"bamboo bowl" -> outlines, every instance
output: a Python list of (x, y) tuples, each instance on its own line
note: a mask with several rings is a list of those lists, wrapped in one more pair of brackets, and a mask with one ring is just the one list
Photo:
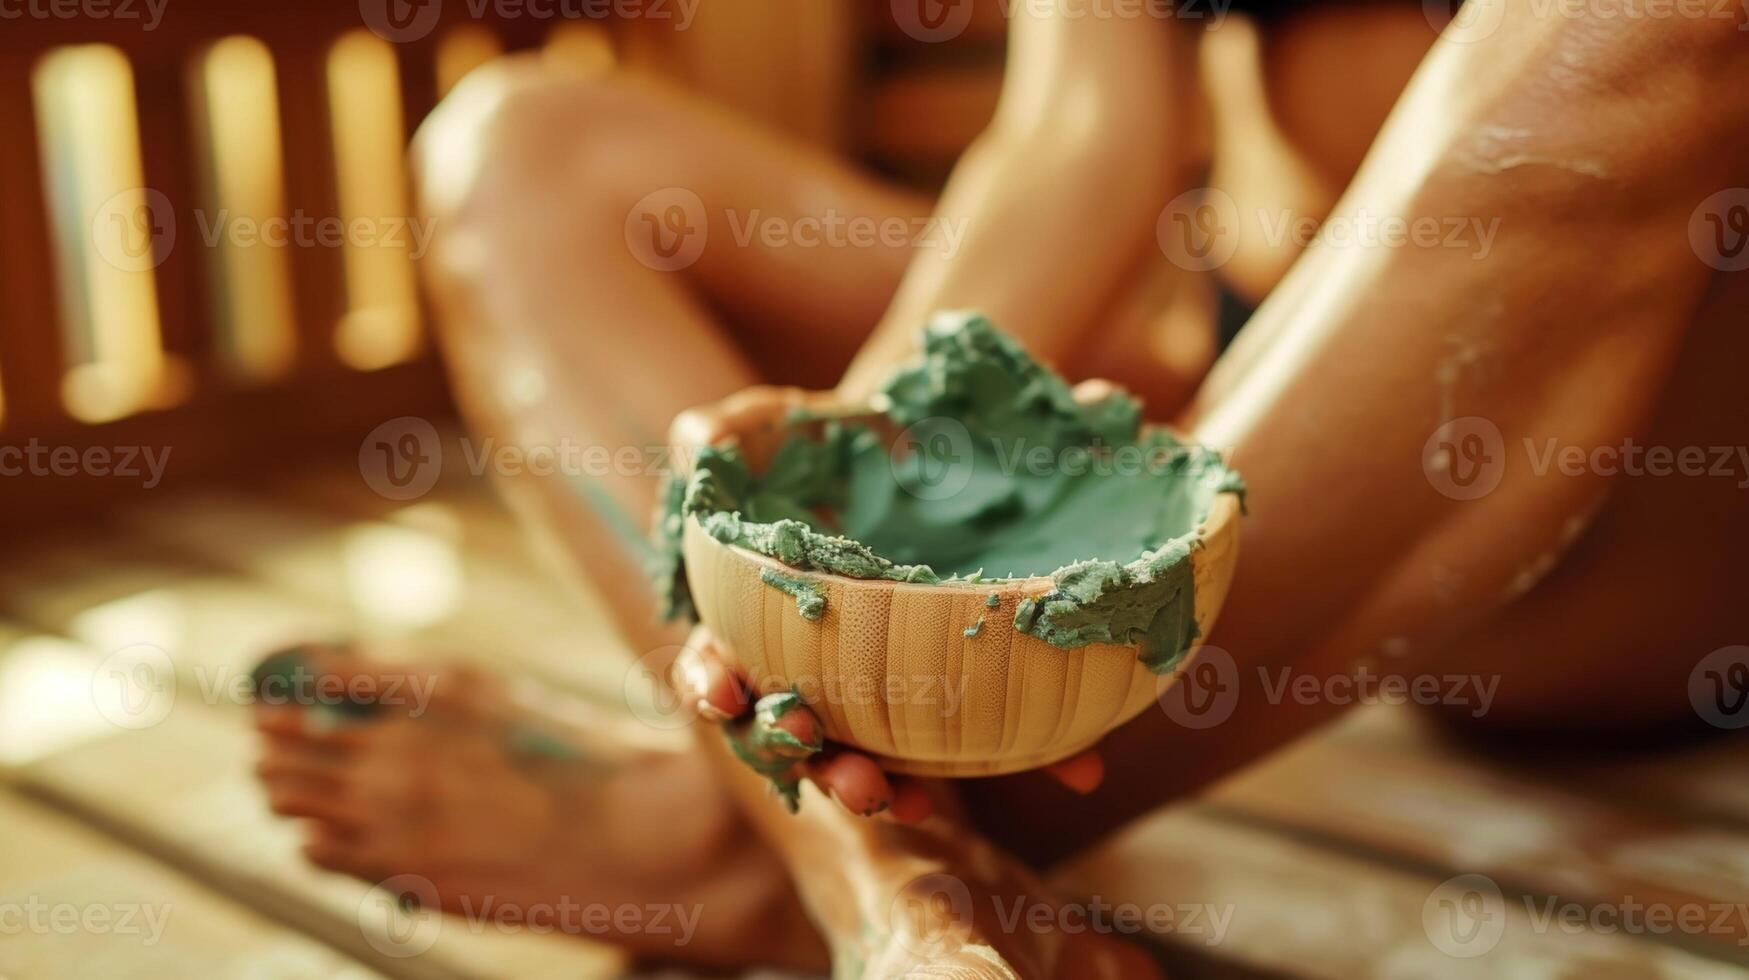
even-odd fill
[[(1137, 646), (1095, 644), (1067, 651), (1014, 629), (1016, 604), (1052, 590), (1050, 577), (971, 583), (911, 584), (797, 570), (764, 555), (719, 542), (688, 517), (682, 547), (691, 594), (701, 620), (732, 652), (761, 695), (795, 687), (818, 714), (829, 738), (872, 754), (889, 771), (934, 776), (988, 776), (1044, 766), (1086, 749), (1152, 704), (1163, 681), (1140, 663)], [(1204, 636), (1210, 631), (1228, 592), (1237, 560), (1238, 500), (1222, 492), (1200, 526), (1202, 545), (1192, 552), (1195, 621)], [(767, 569), (807, 582), (827, 599), (823, 616), (811, 621), (800, 615), (794, 598), (760, 579)], [(982, 619), (975, 637), (964, 632)]]

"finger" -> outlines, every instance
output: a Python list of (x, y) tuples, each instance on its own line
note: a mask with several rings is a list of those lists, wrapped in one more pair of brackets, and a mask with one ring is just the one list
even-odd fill
[(760, 699), (752, 717), (726, 726), (725, 732), (737, 757), (755, 771), (772, 778), (787, 777), (796, 764), (820, 752), (823, 748), (822, 725), (794, 692), (780, 692)]
[(1105, 778), (1103, 760), (1097, 751), (1089, 750), (1045, 767), (1045, 772), (1071, 791), (1083, 795), (1091, 794)]
[(869, 816), (885, 811), (892, 805), (894, 794), (892, 786), (878, 765), (866, 755), (848, 751), (838, 753), (820, 761), (810, 764), (809, 769), (814, 782), (827, 794), (853, 813)]
[(753, 386), (741, 390), (713, 404), (685, 410), (676, 417), (670, 428), (670, 443), (681, 450), (692, 450), (722, 441), (750, 426), (762, 424), (774, 417), (780, 417), (789, 406), (799, 401), (800, 389), (771, 386)]
[(1072, 390), (1072, 396), (1077, 403), (1083, 405), (1095, 404), (1117, 396), (1128, 394), (1127, 390), (1113, 382), (1103, 379), (1088, 379), (1075, 385)]
[(749, 707), (750, 693), (745, 679), (720, 645), (711, 640), (707, 632), (701, 628), (693, 631), (681, 653), (677, 656), (672, 671), (672, 679), (678, 695), (683, 702), (695, 705), (701, 717), (716, 724), (743, 715)]

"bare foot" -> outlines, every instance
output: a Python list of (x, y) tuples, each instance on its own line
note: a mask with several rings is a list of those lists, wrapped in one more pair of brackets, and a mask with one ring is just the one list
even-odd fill
[(709, 764), (688, 748), (652, 748), (647, 732), (596, 719), (591, 735), (542, 721), (516, 707), (500, 679), (464, 668), (374, 664), (366, 660), (314, 649), (264, 665), (262, 698), (255, 715), (266, 744), (258, 769), (275, 812), (307, 820), (306, 854), (314, 864), (374, 882), (402, 874), (428, 879), (444, 911), (469, 916), (517, 915), (665, 959), (710, 966), (771, 965), (821, 969), (827, 959), (777, 858), (743, 822)]

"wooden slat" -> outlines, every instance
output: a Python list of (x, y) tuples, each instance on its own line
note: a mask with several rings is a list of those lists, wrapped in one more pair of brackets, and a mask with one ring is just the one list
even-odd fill
[[(209, 495), (140, 509), (123, 517), (126, 525), (173, 554), (184, 555), (241, 573), (330, 609), (345, 610), (357, 637), (404, 641), (415, 650), (435, 648), (539, 676), (565, 690), (621, 704), (630, 656), (608, 617), (584, 598), (562, 598), (552, 583), (529, 579), (527, 563), (508, 562), (498, 553), (464, 550), (449, 532), (416, 522), (352, 521), (284, 504), (220, 495)], [(392, 583), (394, 596), (371, 588)]]
[[(1069, 864), (1055, 879), (1068, 893), (1101, 898), (1106, 904), (1131, 903), (1140, 910), (1191, 905), (1213, 909), (1229, 918), (1225, 933), (1189, 932), (1164, 936), (1174, 946), (1209, 950), (1220, 959), (1296, 977), (1325, 978), (1386, 977), (1495, 978), (1508, 976), (1722, 978), (1742, 976), (1738, 967), (1628, 935), (1540, 929), (1521, 901), (1504, 899), (1484, 912), (1503, 925), (1497, 943), (1490, 948), (1449, 943), (1440, 905), (1442, 879), (1365, 861), (1225, 820), (1219, 814), (1192, 807), (1174, 809), (1145, 820), (1089, 856)], [(1434, 937), (1447, 940), (1447, 947), (1481, 954), (1456, 958), (1435, 944)]]
[(101, 480), (23, 476), (8, 480), (8, 508), (0, 508), (0, 527), (6, 534), (53, 533), (54, 524), (84, 520), (94, 509), (140, 501), (229, 472), (247, 469), (264, 475), (324, 459), (356, 459), (358, 444), (378, 421), (410, 413), (442, 421), (454, 413), (441, 368), (434, 359), (426, 358), (366, 374), (347, 371), (313, 377), (301, 377), (281, 384), (197, 392), (193, 400), (173, 410), (138, 415), (96, 427), (64, 421), (9, 432), (8, 438), (26, 439), (25, 431), (49, 446), (65, 445), (81, 453), (91, 447), (151, 447), (155, 453), (171, 446), (169, 462), (158, 487), (142, 488), (142, 481), (118, 476)]
[(529, 976), (606, 977), (617, 973), (620, 955), (605, 947), (568, 937), (471, 929), (467, 923), (444, 919), (429, 950), (407, 958), (375, 920), (360, 913), (373, 900), (365, 883), (314, 869), (299, 855), (297, 825), (272, 816), (251, 773), (256, 745), (243, 715), (179, 703), (158, 725), (58, 753), (24, 767), (16, 774), (20, 787), (80, 816), (114, 836), (149, 851), (273, 919), (310, 934), (355, 959), (395, 977), (454, 978)]
[(0, 49), (0, 134), (0, 170), (10, 187), (0, 200), (0, 288), (0, 398), (0, 430), (11, 435), (64, 417), (59, 397), (64, 365), (52, 246), (44, 200), (44, 187), (31, 88), (32, 57), (27, 53)]
[[(333, 142), (328, 113), (326, 59), (336, 33), (267, 39), (276, 63), (285, 161), (286, 205), (288, 212), (316, 219), (339, 215)], [(292, 265), (298, 329), (297, 363), (305, 369), (332, 369), (339, 363), (335, 343), (337, 325), (347, 306), (340, 248), (308, 247), (292, 249)]]
[[(1720, 732), (1715, 737), (1681, 744), (1634, 743), (1630, 746), (1602, 747), (1593, 742), (1538, 746), (1542, 751), (1527, 759), (1518, 751), (1488, 751), (1484, 745), (1474, 751), (1487, 753), (1488, 764), (1531, 781), (1600, 799), (1741, 829), (1749, 829), (1749, 787), (1738, 776), (1749, 768), (1749, 739)], [(1331, 741), (1346, 745), (1368, 743), (1410, 753), (1451, 753), (1455, 737), (1441, 729), (1431, 718), (1409, 710), (1362, 710), (1327, 733)]]
[(214, 344), (214, 313), (210, 300), (208, 252), (196, 214), (204, 202), (196, 182), (197, 168), (190, 165), (195, 143), (190, 97), (188, 51), (141, 46), (133, 57), (143, 172), (146, 186), (164, 195), (173, 210), (177, 229), (175, 246), (162, 256), (155, 275), (162, 343), (166, 352), (192, 366), (203, 378), (210, 377), (209, 356)]
[(172, 977), (274, 975), (366, 980), (380, 974), (209, 889), (198, 882), (48, 808), (7, 791), (0, 791), (0, 903), (26, 911), (30, 904), (52, 909), (68, 907), (101, 926), (91, 930), (41, 929), (9, 936), (0, 946), (0, 975), (19, 978), (54, 977), (66, 980), (104, 980), (123, 975)]
[[(1428, 743), (1397, 745), (1376, 737), (1362, 740), (1338, 735), (1307, 740), (1220, 784), (1209, 797), (1221, 813), (1436, 871), (1445, 876), (1482, 873), (1510, 892), (1549, 896), (1587, 908), (1617, 908), (1634, 901), (1697, 911), (1749, 902), (1749, 833), (1593, 798), (1556, 785), (1535, 770), (1510, 771)], [(1647, 937), (1696, 949), (1749, 966), (1749, 922), (1734, 913), (1686, 933)]]

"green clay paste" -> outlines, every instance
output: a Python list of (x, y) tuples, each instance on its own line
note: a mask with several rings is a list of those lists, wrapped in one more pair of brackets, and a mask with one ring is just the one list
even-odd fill
[[(704, 449), (691, 473), (666, 487), (657, 573), (671, 615), (691, 614), (678, 548), (685, 519), (693, 516), (715, 539), (775, 558), (797, 570), (906, 582), (983, 581), (1050, 576), (1054, 589), (1017, 607), (1015, 628), (1067, 650), (1093, 643), (1140, 644), (1144, 664), (1159, 673), (1172, 669), (1197, 635), (1190, 556), (1199, 543), (1195, 529), (1220, 493), (1243, 493), (1242, 481), (1213, 451), (1182, 444), (1160, 429), (1142, 431), (1140, 404), (1121, 393), (1088, 405), (1076, 402), (1069, 387), (979, 315), (942, 313), (924, 329), (922, 361), (895, 371), (874, 403), (887, 424), (881, 428), (850, 420), (801, 421), (764, 474), (753, 476), (732, 444)], [(818, 591), (804, 580), (774, 575), (764, 580), (796, 597), (799, 611), (807, 616)]]
[(780, 719), (804, 703), (794, 690), (775, 692), (760, 699), (755, 706), (753, 719), (743, 725), (725, 728), (725, 737), (735, 755), (745, 764), (769, 780), (792, 814), (799, 808), (799, 780), (796, 770), (800, 761), (822, 750), (823, 742), (805, 743), (777, 724)]
[(823, 617), (826, 604), (826, 597), (807, 580), (800, 577), (785, 575), (773, 569), (767, 568), (761, 571), (761, 581), (791, 596), (795, 600), (799, 614), (808, 620), (816, 621)]

